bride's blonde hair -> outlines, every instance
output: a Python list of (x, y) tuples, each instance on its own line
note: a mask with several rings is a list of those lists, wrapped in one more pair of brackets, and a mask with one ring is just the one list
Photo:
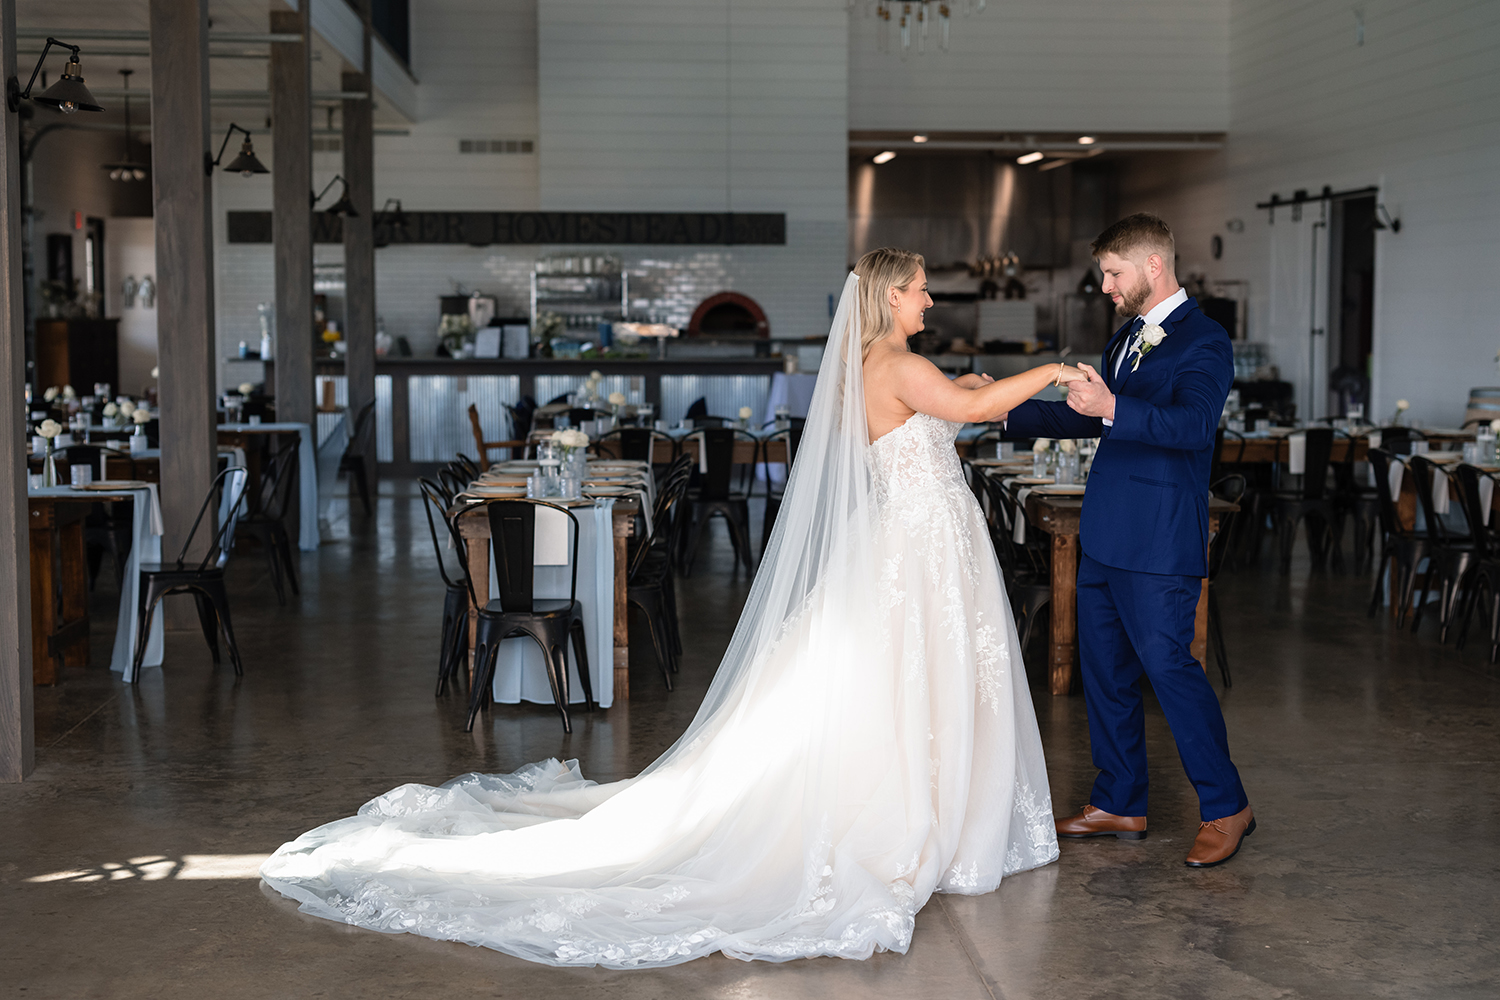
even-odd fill
[(866, 359), (873, 344), (885, 337), (895, 328), (888, 292), (893, 287), (904, 293), (919, 269), (925, 269), (925, 260), (921, 254), (895, 248), (880, 248), (866, 253), (855, 266), (854, 272), (859, 278), (858, 303), (860, 322), (862, 360)]

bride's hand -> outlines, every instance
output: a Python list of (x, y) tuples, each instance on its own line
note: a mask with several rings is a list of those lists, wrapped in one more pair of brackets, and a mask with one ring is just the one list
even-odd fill
[(1088, 375), (1078, 368), (1061, 365), (1058, 384), (1065, 385), (1075, 381), (1088, 381)]

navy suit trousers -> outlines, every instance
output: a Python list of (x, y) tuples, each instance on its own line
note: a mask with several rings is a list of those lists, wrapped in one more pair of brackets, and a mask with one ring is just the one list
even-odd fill
[(1197, 577), (1136, 572), (1107, 566), (1083, 554), (1078, 572), (1077, 593), (1081, 667), (1094, 763), (1100, 771), (1089, 802), (1094, 807), (1120, 816), (1146, 816), (1148, 783), (1141, 676), (1148, 677), (1173, 734), (1186, 773), (1198, 792), (1202, 820), (1209, 821), (1238, 813), (1249, 803), (1229, 753), (1226, 728), (1216, 694), (1191, 650), (1201, 582)]

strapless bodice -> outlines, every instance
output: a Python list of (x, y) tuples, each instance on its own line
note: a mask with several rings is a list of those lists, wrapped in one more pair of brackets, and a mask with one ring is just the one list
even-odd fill
[(953, 443), (963, 425), (918, 412), (904, 423), (872, 443), (867, 459), (877, 500), (882, 505), (893, 497), (907, 498), (916, 494), (957, 489), (967, 492), (960, 463)]

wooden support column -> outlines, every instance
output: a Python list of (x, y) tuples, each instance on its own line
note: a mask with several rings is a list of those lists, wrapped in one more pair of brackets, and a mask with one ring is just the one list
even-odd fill
[[(0, 356), (0, 399), (10, 400), (5, 433), (0, 434), (0, 782), (21, 782), (34, 768), (34, 754), (28, 509), (26, 484), (27, 462), (23, 450), (30, 439), (19, 431), (28, 424), (24, 392), (24, 326), (22, 296), (20, 164), (19, 116), (7, 110), (0, 145), (0, 321), (5, 333)], [(0, 0), (0, 77), (7, 79), (17, 74), (15, 0)]]
[[(375, 399), (375, 359), (376, 301), (373, 231), (374, 202), (372, 97), (370, 71), (371, 55), (370, 0), (352, 0), (364, 21), (363, 48), (364, 73), (343, 73), (342, 88), (345, 92), (364, 92), (365, 99), (343, 101), (342, 112), (343, 175), (348, 183), (349, 198), (359, 215), (343, 219), (343, 237), (345, 256), (345, 330), (349, 433), (362, 410)], [(365, 440), (353, 444), (363, 447), (365, 470), (374, 489), (377, 469), (373, 413)]]
[(272, 42), (269, 73), (272, 125), (273, 237), (275, 261), (276, 331), (274, 348), (276, 420), (315, 424), (313, 362), (313, 284), (311, 120), (309, 36), (311, 3), (302, 3), (300, 11), (271, 11), (270, 32), (302, 35), (302, 42)]
[[(208, 0), (150, 0), (151, 115), (156, 271), (158, 282), (157, 316), (162, 459), (159, 491), (164, 523), (163, 553), (175, 558), (185, 541), (214, 476), (216, 463), (214, 278), (210, 178), (205, 168), (210, 142), (209, 69), (207, 48)], [(211, 516), (197, 534), (193, 556), (207, 553), (215, 527)], [(168, 624), (185, 627), (196, 620), (173, 609)]]

